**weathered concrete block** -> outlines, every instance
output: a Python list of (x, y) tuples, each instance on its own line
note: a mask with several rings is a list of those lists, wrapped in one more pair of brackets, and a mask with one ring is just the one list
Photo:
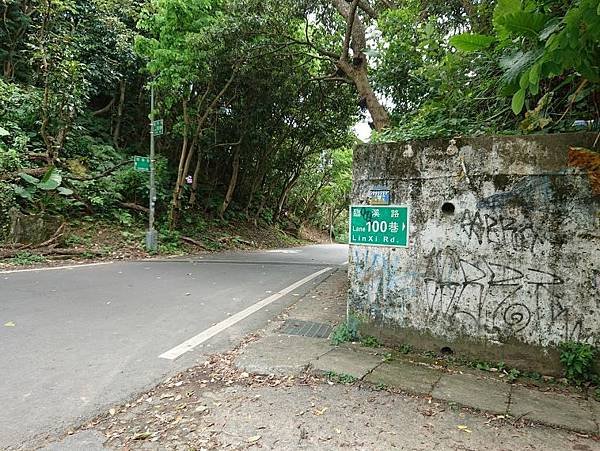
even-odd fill
[(60, 216), (54, 216), (43, 214), (26, 215), (22, 213), (16, 208), (12, 208), (9, 212), (10, 222), (10, 229), (7, 240), (9, 243), (28, 244), (40, 244), (51, 238), (61, 226), (65, 219)]
[(571, 340), (600, 344), (600, 280), (598, 168), (599, 155), (569, 147), (592, 147), (596, 135), (583, 133), (516, 137), (485, 137), (392, 144), (359, 146), (355, 152), (353, 204), (365, 204), (372, 186), (386, 186), (390, 191), (391, 203), (411, 207), (409, 247), (405, 248), (351, 246), (349, 307), (367, 320), (368, 331), (390, 341), (412, 341), (418, 346), (424, 341), (429, 345), (450, 347), (547, 371), (558, 368), (555, 349), (560, 342)]

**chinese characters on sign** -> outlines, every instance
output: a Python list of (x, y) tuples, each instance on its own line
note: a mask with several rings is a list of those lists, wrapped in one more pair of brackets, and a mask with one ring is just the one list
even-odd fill
[(408, 247), (409, 223), (409, 214), (408, 207), (398, 206), (350, 206), (350, 215), (349, 240), (350, 244), (361, 245), (387, 246)]

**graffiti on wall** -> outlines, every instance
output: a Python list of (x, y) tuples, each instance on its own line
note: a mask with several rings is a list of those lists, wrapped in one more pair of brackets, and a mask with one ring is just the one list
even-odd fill
[(495, 245), (506, 245), (515, 250), (533, 250), (536, 244), (542, 244), (545, 242), (529, 219), (518, 219), (502, 214), (481, 213), (477, 211), (464, 210), (460, 223), (461, 231), (469, 240), (474, 240), (480, 245), (484, 244)]
[(540, 341), (542, 336), (548, 337), (548, 342), (568, 340), (587, 341), (593, 342), (597, 339), (590, 330), (586, 329), (584, 317), (573, 312), (569, 306), (570, 302), (564, 298), (566, 292), (563, 288), (565, 281), (561, 275), (543, 269), (516, 267), (481, 257), (464, 257), (452, 249), (448, 248), (440, 251), (435, 250), (428, 256), (424, 281), (427, 303), (426, 307), (429, 313), (457, 320), (475, 334), (488, 333), (504, 335), (518, 335), (530, 342)]

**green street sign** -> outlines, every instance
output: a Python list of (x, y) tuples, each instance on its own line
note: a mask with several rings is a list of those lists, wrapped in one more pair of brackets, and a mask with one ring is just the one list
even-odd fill
[(153, 121), (152, 126), (152, 133), (154, 136), (158, 136), (163, 135), (164, 131), (164, 123), (162, 119), (158, 120)]
[(139, 156), (135, 156), (134, 159), (134, 169), (137, 171), (147, 172), (150, 171), (150, 158), (146, 157)]
[(401, 247), (407, 247), (409, 234), (409, 208), (405, 206), (390, 206), (350, 206), (349, 244), (355, 245), (386, 246)]

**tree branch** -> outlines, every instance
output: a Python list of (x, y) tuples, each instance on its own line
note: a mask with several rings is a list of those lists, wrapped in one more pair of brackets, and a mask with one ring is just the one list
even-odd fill
[(350, 42), (352, 37), (352, 33), (356, 16), (356, 13), (360, 0), (353, 0), (350, 6), (346, 19), (347, 23), (346, 27), (346, 31), (343, 46), (342, 53), (340, 58), (347, 61), (349, 57)]
[(86, 181), (91, 181), (99, 179), (110, 175), (118, 169), (126, 165), (131, 164), (131, 160), (126, 160), (99, 174), (91, 177), (86, 177), (70, 176), (64, 177), (69, 180)]
[[(368, 0), (360, 0), (358, 5), (360, 9), (364, 12), (372, 19), (377, 19), (378, 15), (377, 11), (369, 5)], [(396, 8), (396, 5), (391, 1), (385, 0), (381, 2), (389, 9)]]
[(113, 97), (109, 103), (104, 107), (98, 110), (91, 112), (92, 116), (97, 116), (105, 113), (111, 109), (115, 102), (115, 97)]

